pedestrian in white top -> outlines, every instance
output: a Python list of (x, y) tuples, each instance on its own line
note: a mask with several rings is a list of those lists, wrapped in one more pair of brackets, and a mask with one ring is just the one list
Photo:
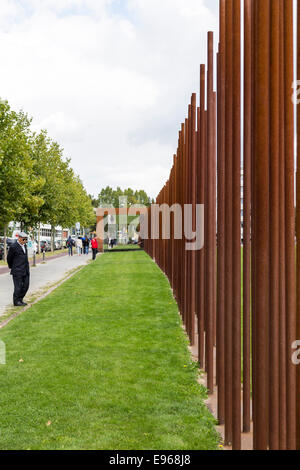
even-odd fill
[(76, 242), (77, 253), (80, 257), (82, 253), (82, 248), (83, 246), (81, 237), (80, 239), (79, 237), (76, 241)]

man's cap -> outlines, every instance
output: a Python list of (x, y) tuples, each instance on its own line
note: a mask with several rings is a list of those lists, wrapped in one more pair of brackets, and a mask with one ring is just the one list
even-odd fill
[(20, 234), (19, 232), (19, 238), (28, 238), (28, 236), (25, 232), (21, 232)]

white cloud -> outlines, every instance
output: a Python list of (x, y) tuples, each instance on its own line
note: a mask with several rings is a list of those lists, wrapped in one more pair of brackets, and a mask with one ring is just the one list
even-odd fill
[(8, 100), (15, 109), (24, 108), (33, 118), (34, 129), (47, 128), (49, 135), (60, 142), (67, 156), (72, 158), (72, 165), (83, 180), (88, 191), (97, 195), (102, 186), (110, 185), (131, 186), (145, 189), (154, 197), (168, 177), (173, 154), (176, 150), (179, 126), (185, 117), (190, 94), (199, 88), (199, 63), (206, 60), (206, 32), (217, 27), (216, 0), (87, 0), (1, 0), (0, 21), (0, 58), (1, 62), (0, 97)]

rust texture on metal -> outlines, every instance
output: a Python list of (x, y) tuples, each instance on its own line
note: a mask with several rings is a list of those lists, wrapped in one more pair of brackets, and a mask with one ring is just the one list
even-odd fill
[(243, 215), (242, 219), (243, 257), (243, 431), (246, 433), (250, 432), (251, 426), (251, 361), (250, 357), (251, 325), (251, 157), (252, 151), (251, 140), (252, 122), (251, 118), (252, 114), (251, 100), (252, 92), (251, 74), (252, 58), (251, 36), (252, 26), (252, 0), (245, 0), (244, 7), (244, 124), (244, 156), (242, 177), (243, 187)]
[(284, 34), (283, 39), (285, 50), (284, 70), (285, 102), (284, 110), (285, 122), (285, 216), (285, 220), (286, 244), (285, 248), (286, 256), (286, 289), (288, 293), (286, 296), (286, 315), (287, 367), (287, 450), (293, 450), (296, 446), (296, 369), (291, 359), (291, 348), (296, 339), (296, 288), (295, 265), (295, 237), (294, 176), (294, 111), (291, 93), (292, 85), (294, 80), (293, 47), (293, 0), (284, 0)]
[(232, 123), (233, 127), (232, 132), (232, 194), (233, 198), (232, 203), (232, 254), (233, 258), (232, 267), (232, 375), (232, 423), (233, 432), (232, 439), (233, 450), (241, 450), (241, 37), (241, 7), (240, 0), (233, 0), (233, 29), (232, 33), (233, 39), (233, 85), (232, 104), (233, 108)]
[[(219, 424), (224, 426), (225, 444), (237, 450), (243, 448), (243, 433), (253, 437), (253, 450), (300, 450), (300, 365), (296, 367), (293, 354), (300, 341), (300, 257), (297, 252), (300, 236), (300, 174), (299, 170), (300, 128), (300, 112), (297, 106), (297, 129), (295, 125), (295, 104), (292, 99), (292, 87), (294, 79), (294, 44), (295, 30), (293, 0), (219, 0), (219, 44), (215, 57), (213, 33), (209, 31), (207, 41), (207, 64), (200, 66), (199, 102), (197, 108), (197, 94), (193, 92), (184, 122), (180, 128), (177, 148), (169, 178), (156, 199), (157, 205), (179, 206), (182, 211), (181, 227), (182, 237), (175, 236), (175, 214), (171, 213), (169, 237), (164, 209), (156, 214), (153, 206), (148, 209), (149, 237), (144, 243), (145, 250), (165, 273), (170, 281), (191, 346), (198, 344), (193, 350), (198, 356), (199, 369), (206, 371), (207, 387), (209, 394), (217, 392), (217, 416)], [(198, 206), (204, 206), (204, 247), (196, 251), (187, 250), (186, 223), (195, 233)], [(297, 76), (300, 81), (300, 0), (298, 0)], [(295, 172), (295, 135), (297, 143), (297, 176)], [(188, 203), (192, 209), (185, 221), (185, 207)], [(158, 226), (158, 239), (151, 235)]]
[[(296, 205), (297, 209), (296, 216), (296, 226), (297, 248), (297, 317), (297, 338), (300, 339), (300, 257), (298, 251), (299, 244), (300, 238), (300, 160), (299, 156), (300, 150), (300, 108), (298, 104), (297, 109), (297, 184), (297, 200)], [(299, 80), (300, 74), (300, 0), (298, 0), (297, 11), (297, 76)], [(296, 433), (297, 440), (296, 445), (297, 450), (300, 450), (300, 401), (298, 398), (297, 402), (296, 417), (297, 426)], [(298, 365), (297, 370), (297, 375), (296, 379), (297, 383), (296, 388), (296, 396), (299, 397), (300, 395), (300, 368)]]
[(213, 32), (208, 32), (208, 51), (207, 90), (207, 139), (206, 162), (206, 217), (204, 222), (205, 228), (205, 281), (205, 301), (206, 323), (206, 333), (205, 337), (206, 351), (207, 377), (207, 384), (209, 393), (213, 393), (214, 387), (214, 361), (213, 357), (214, 341), (214, 293), (215, 271), (215, 242), (216, 238), (215, 225), (215, 201), (214, 192), (216, 175), (214, 171), (215, 165), (214, 161), (216, 157), (214, 150), (214, 128), (215, 124), (214, 117), (213, 72)]
[(280, 74), (279, 72), (280, 64), (279, 60), (280, 46), (280, 21), (279, 23), (280, 14), (279, 3), (275, 0), (271, 0), (270, 35), (272, 47), (270, 53), (270, 156), (270, 224), (270, 316), (269, 339), (269, 405), (270, 409), (269, 424), (269, 447), (273, 450), (279, 450), (279, 370), (278, 366), (279, 362), (279, 180), (280, 176), (279, 169), (279, 135), (280, 123), (279, 116), (280, 112), (279, 101), (279, 88), (280, 84), (279, 79)]
[(232, 114), (233, 110), (232, 105), (232, 88), (233, 76), (232, 63), (233, 59), (232, 40), (233, 12), (233, 0), (227, 0), (226, 4), (225, 23), (226, 27), (225, 34), (225, 105), (225, 444), (229, 446), (232, 442), (232, 265), (233, 261), (232, 252)]

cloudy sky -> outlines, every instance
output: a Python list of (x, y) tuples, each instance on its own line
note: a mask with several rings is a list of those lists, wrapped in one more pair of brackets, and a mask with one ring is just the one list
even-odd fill
[(24, 109), (33, 119), (33, 130), (47, 129), (50, 136), (59, 142), (65, 151), (65, 156), (72, 158), (72, 165), (83, 181), (89, 193), (97, 195), (102, 187), (107, 185), (144, 189), (154, 198), (167, 179), (176, 148), (180, 123), (184, 120), (191, 93), (199, 89), (199, 64), (206, 61), (206, 36), (209, 29), (217, 32), (218, 16), (218, 0), (0, 0), (0, 98), (8, 100), (14, 109)]

